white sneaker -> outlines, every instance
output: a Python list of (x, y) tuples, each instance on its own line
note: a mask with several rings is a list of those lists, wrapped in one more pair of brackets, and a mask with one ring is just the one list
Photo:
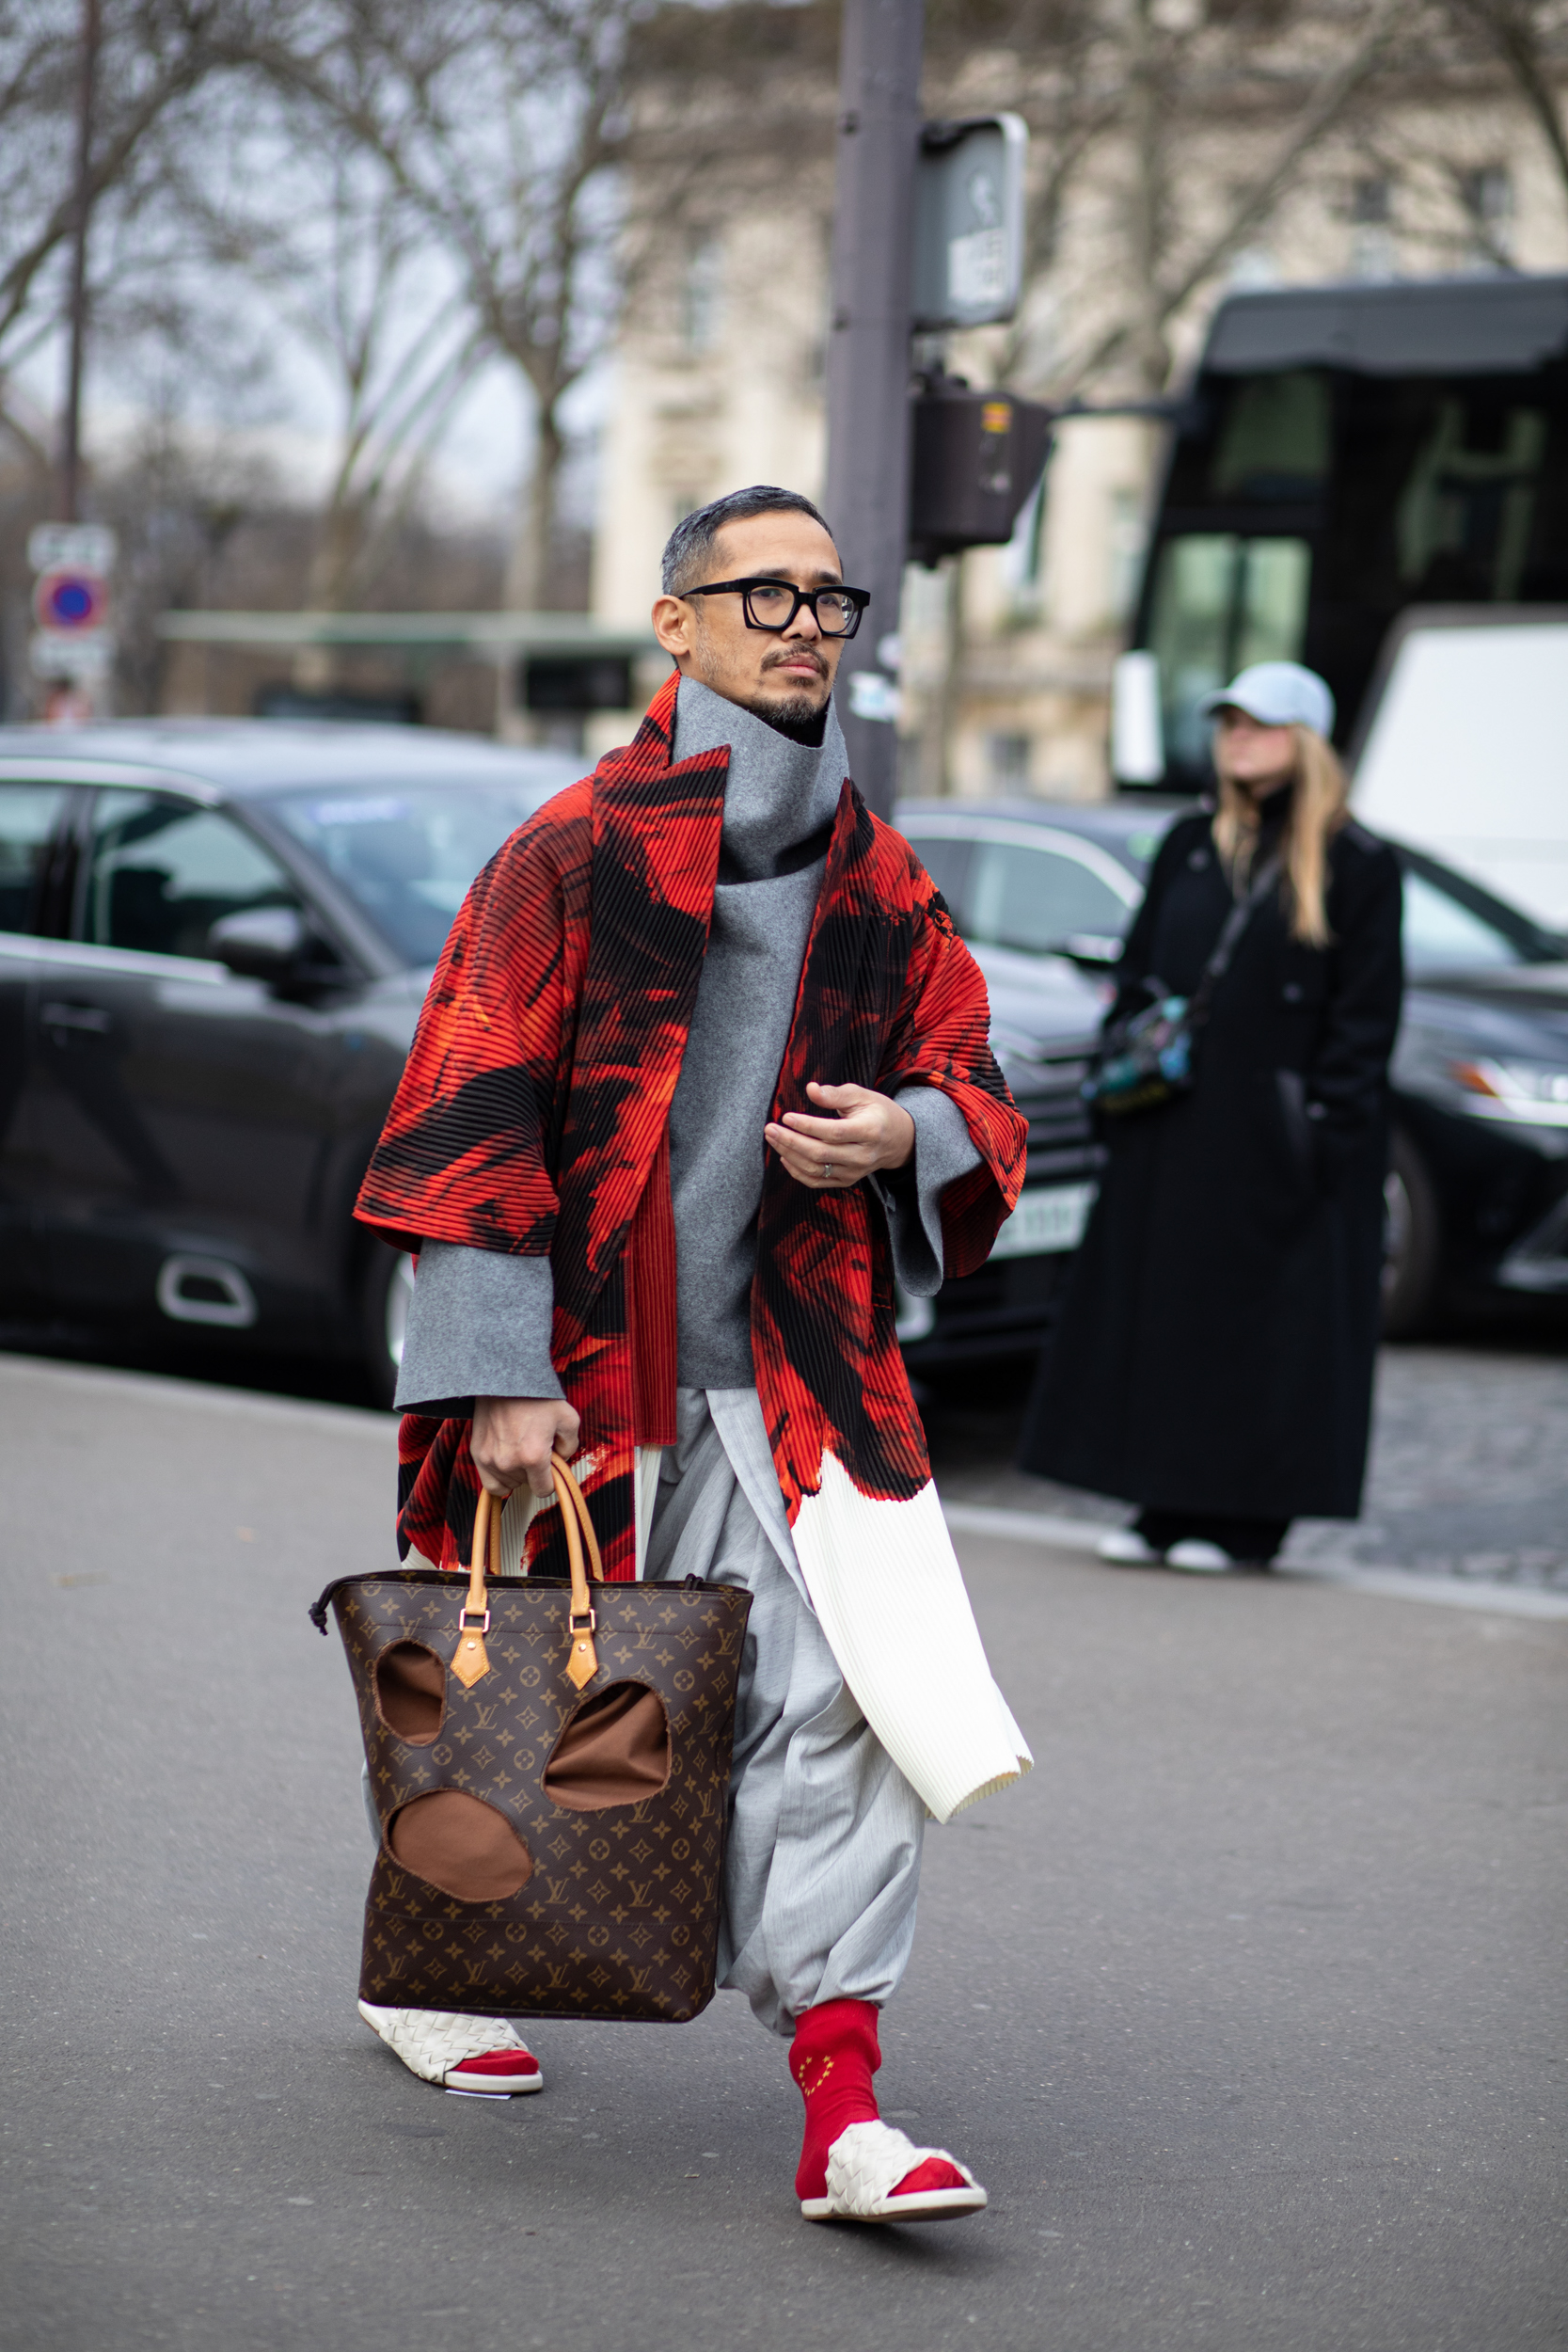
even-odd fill
[(1113, 1528), (1102, 1535), (1096, 1547), (1098, 1557), (1108, 1564), (1122, 1565), (1154, 1565), (1164, 1556), (1151, 1548), (1133, 1527)]
[(1203, 1539), (1188, 1538), (1177, 1542), (1164, 1554), (1165, 1565), (1192, 1573), (1221, 1574), (1232, 1571), (1239, 1565), (1222, 1547)]
[(359, 2016), (419, 2078), (445, 2088), (507, 2095), (526, 2094), (543, 2090), (543, 2075), (536, 2059), (506, 2019), (427, 2010), (375, 2007), (360, 2000)]

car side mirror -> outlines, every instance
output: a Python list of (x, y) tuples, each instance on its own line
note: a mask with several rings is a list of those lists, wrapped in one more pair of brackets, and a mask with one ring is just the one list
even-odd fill
[(208, 932), (208, 951), (236, 976), (276, 982), (295, 975), (307, 959), (311, 944), (304, 919), (296, 909), (285, 907), (242, 909), (217, 919)]

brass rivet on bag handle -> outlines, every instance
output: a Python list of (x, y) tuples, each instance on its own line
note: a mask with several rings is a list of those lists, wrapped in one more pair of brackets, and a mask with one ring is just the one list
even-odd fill
[(460, 1616), (458, 1641), (451, 1662), (451, 1674), (467, 1688), (470, 1688), (490, 1670), (483, 1637), (489, 1630), (491, 1620), (486, 1590), (485, 1566), (487, 1550), (491, 1574), (499, 1577), (501, 1509), (482, 1486), (477, 1498), (467, 1594)]
[(592, 1636), (597, 1626), (596, 1613), (591, 1604), (582, 1547), (585, 1539), (594, 1580), (603, 1581), (602, 1561), (590, 1512), (576, 1480), (557, 1457), (552, 1456), (551, 1470), (564, 1526), (570, 1567), (571, 1584), (568, 1618), (569, 1657), (565, 1671), (568, 1678), (580, 1691), (597, 1671), (597, 1659)]

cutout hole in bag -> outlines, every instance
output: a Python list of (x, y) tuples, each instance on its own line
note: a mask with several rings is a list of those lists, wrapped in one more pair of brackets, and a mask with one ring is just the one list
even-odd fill
[(443, 1788), (417, 1797), (399, 1810), (388, 1826), (388, 1843), (394, 1859), (430, 1884), (457, 1900), (477, 1903), (506, 1899), (517, 1893), (531, 1879), (535, 1865), (528, 1848), (499, 1809), (460, 1790)]
[(433, 1743), (440, 1732), (446, 1699), (446, 1666), (435, 1651), (422, 1644), (404, 1640), (390, 1645), (378, 1658), (374, 1671), (375, 1700), (378, 1715), (389, 1730), (408, 1744), (422, 1745)]
[(542, 1775), (545, 1792), (558, 1806), (576, 1811), (594, 1811), (640, 1803), (658, 1793), (667, 1785), (671, 1771), (670, 1731), (664, 1704), (657, 1692), (637, 1682), (619, 1681), (584, 1701), (563, 1725)]

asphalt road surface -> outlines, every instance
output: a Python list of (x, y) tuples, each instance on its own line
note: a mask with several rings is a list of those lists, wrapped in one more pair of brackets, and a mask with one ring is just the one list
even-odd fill
[(990, 2185), (991, 2212), (947, 2229), (813, 2229), (792, 2204), (799, 2103), (777, 2047), (728, 1994), (688, 2028), (540, 2025), (546, 2094), (508, 2104), (455, 2098), (413, 2081), (355, 2018), (358, 1918), (370, 1862), (347, 1671), (304, 1613), (329, 1577), (389, 1561), (390, 1423), (364, 1412), (0, 1359), (4, 1515), (4, 2215), (0, 2344), (39, 2352), (150, 2346), (390, 2352), (1527, 2352), (1568, 2344), (1564, 1836), (1568, 1821), (1568, 1626), (1294, 1581), (1108, 1571), (1071, 1552), (966, 1534), (959, 1544), (994, 1662), (1037, 1751), (1032, 1778), (930, 1837), (914, 1966), (884, 2026), (883, 2104), (916, 2137), (953, 2145)]

